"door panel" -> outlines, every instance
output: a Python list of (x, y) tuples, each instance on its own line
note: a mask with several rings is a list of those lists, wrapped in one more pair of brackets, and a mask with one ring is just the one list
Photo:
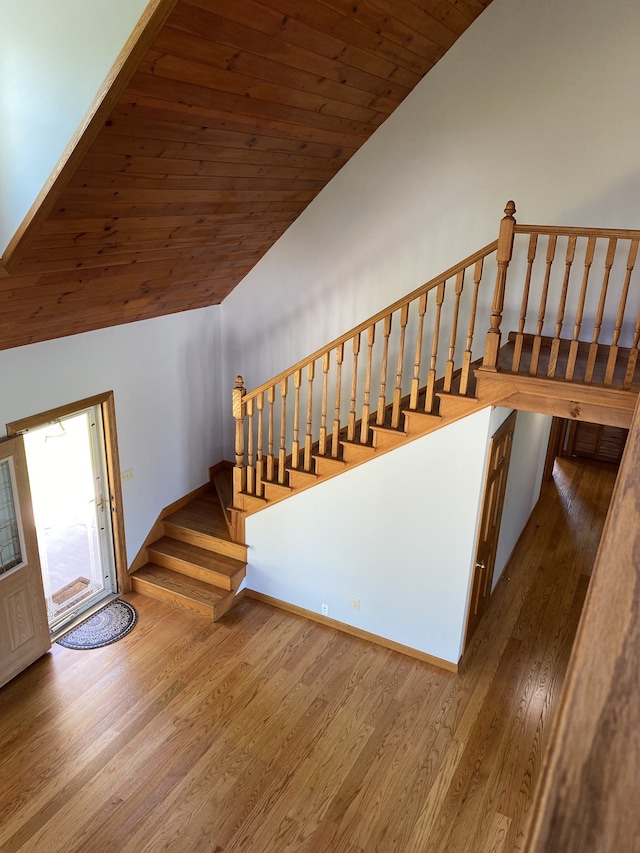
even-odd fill
[(110, 521), (110, 497), (108, 487), (100, 406), (94, 406), (64, 415), (49, 423), (31, 427), (23, 434), (31, 487), (32, 502), (37, 534), (50, 630), (55, 636), (78, 616), (115, 591), (113, 536)]
[(31, 502), (25, 455), (22, 437), (0, 441), (0, 480), (2, 484), (0, 510), (0, 671), (0, 687), (32, 663), (50, 648), (50, 637)]
[(486, 609), (491, 593), (500, 528), (505, 496), (510, 458), (517, 413), (515, 410), (505, 421), (491, 438), (490, 444), (478, 542), (475, 558), (470, 604), (465, 641), (465, 648)]

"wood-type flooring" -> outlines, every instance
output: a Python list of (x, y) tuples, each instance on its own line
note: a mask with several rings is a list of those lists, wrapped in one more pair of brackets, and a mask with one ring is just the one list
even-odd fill
[(120, 642), (91, 652), (58, 647), (0, 690), (0, 853), (152, 853), (169, 850), (178, 853), (374, 853), (468, 853), (521, 850), (531, 803), (616, 472), (610, 465), (561, 460), (526, 528), (456, 675), (247, 598), (217, 625), (136, 594), (126, 596), (139, 610), (138, 626)]

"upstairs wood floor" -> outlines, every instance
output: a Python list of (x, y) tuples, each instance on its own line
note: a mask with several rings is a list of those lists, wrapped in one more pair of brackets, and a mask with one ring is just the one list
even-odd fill
[(605, 464), (561, 460), (517, 547), (456, 676), (247, 598), (217, 625), (136, 594), (127, 596), (139, 609), (139, 624), (124, 640), (102, 649), (83, 653), (57, 647), (0, 691), (0, 853), (82, 853), (162, 851), (216, 853), (369, 853), (373, 851), (475, 853), (521, 850), (524, 830), (616, 472)]

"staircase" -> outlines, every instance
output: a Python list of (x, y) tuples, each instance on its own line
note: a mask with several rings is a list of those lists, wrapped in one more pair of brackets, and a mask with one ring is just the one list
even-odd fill
[[(245, 571), (244, 517), (491, 405), (496, 405), (629, 428), (640, 388), (640, 289), (631, 282), (640, 244), (640, 231), (523, 225), (516, 224), (514, 203), (508, 201), (497, 240), (255, 390), (247, 393), (242, 376), (237, 378), (232, 400), (235, 423), (235, 465), (217, 470), (212, 488), (177, 507), (157, 524), (145, 552), (146, 565), (132, 568), (132, 588), (218, 620), (233, 604)], [(599, 288), (592, 286), (596, 269), (602, 270)]]
[(628, 428), (640, 386), (640, 289), (632, 280), (640, 242), (640, 231), (523, 225), (516, 223), (514, 202), (508, 202), (500, 226), (498, 239), (253, 391), (247, 392), (239, 375), (233, 394), (233, 414), (236, 422), (232, 512), (246, 515), (492, 404)]
[(154, 526), (154, 533), (143, 549), (145, 564), (131, 573), (131, 586), (133, 590), (181, 608), (195, 612), (217, 622), (236, 602), (238, 589), (245, 576), (247, 551), (246, 545), (233, 541), (229, 528), (228, 516), (219, 495), (227, 497), (232, 483), (230, 471), (223, 468), (215, 473), (211, 485), (201, 490), (178, 508), (173, 508)]

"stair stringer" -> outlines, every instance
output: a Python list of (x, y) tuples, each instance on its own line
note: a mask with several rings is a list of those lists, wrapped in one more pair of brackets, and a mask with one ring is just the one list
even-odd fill
[(371, 444), (362, 444), (341, 440), (341, 458), (334, 458), (330, 456), (314, 455), (316, 472), (306, 472), (299, 469), (287, 468), (288, 484), (264, 482), (264, 498), (243, 493), (235, 497), (232, 512), (245, 517), (349, 470), (464, 418), (488, 406), (499, 405), (513, 395), (514, 389), (509, 382), (493, 382), (485, 378), (482, 384), (482, 391), (475, 397), (470, 397), (439, 392), (439, 414), (435, 415), (406, 409), (402, 411), (404, 422), (403, 429), (394, 429), (387, 427), (371, 426), (373, 439)]

